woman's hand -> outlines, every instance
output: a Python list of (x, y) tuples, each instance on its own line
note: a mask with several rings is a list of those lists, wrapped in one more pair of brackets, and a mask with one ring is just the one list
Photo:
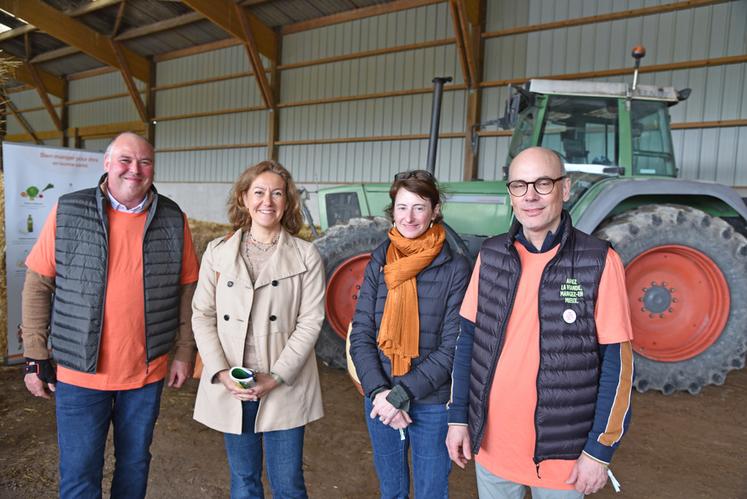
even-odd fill
[(271, 391), (276, 388), (279, 384), (272, 375), (264, 373), (255, 373), (255, 377), (256, 385), (248, 389), (248, 391), (254, 398), (255, 401), (267, 395)]
[(394, 407), (386, 398), (391, 390), (385, 390), (375, 395), (373, 402), (373, 408), (370, 414), (371, 419), (378, 417), (383, 424), (390, 426), (395, 429), (402, 429), (408, 426), (412, 421), (406, 411), (400, 410)]
[(223, 370), (218, 373), (218, 379), (231, 394), (235, 398), (241, 401), (256, 401), (257, 399), (255, 395), (250, 391), (254, 388), (244, 389), (242, 388), (230, 378), (229, 370)]

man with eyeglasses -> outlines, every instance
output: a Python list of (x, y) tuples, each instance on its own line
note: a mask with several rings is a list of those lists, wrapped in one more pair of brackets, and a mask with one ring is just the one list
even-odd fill
[(632, 334), (622, 261), (608, 243), (576, 230), (562, 204), (569, 199), (571, 184), (560, 158), (553, 150), (536, 147), (524, 150), (511, 162), (507, 184), (516, 220), (508, 233), (484, 241), (461, 309), (462, 323), (455, 354), (447, 445), (451, 459), (462, 468), (475, 454), (479, 496), (483, 498), (522, 498), (529, 487), (534, 498), (576, 498), (599, 491), (607, 481), (610, 460), (628, 426), (633, 369)]
[[(113, 426), (115, 458), (111, 498), (145, 498), (151, 454), (149, 450), (160, 405), (161, 392), (166, 378), (169, 386), (178, 389), (191, 375), (196, 349), (191, 327), (191, 301), (198, 275), (198, 266), (186, 217), (175, 202), (159, 194), (153, 186), (154, 152), (150, 143), (134, 133), (122, 133), (111, 142), (104, 155), (104, 174), (96, 187), (63, 195), (48, 217), (40, 236), (26, 260), (27, 270), (22, 299), (22, 338), (26, 360), (24, 381), (31, 395), (48, 399), (54, 391), (59, 451), (60, 498), (101, 497), (104, 454), (109, 426)], [(47, 343), (49, 336), (56, 370), (50, 359)], [(175, 346), (170, 369), (167, 354)]]

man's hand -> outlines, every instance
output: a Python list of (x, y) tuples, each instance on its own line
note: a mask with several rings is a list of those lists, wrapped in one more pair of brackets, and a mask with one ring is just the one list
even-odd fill
[(50, 392), (54, 392), (56, 388), (54, 383), (46, 383), (40, 379), (36, 373), (29, 373), (24, 376), (24, 380), (26, 387), (31, 394), (35, 396), (50, 399)]
[(607, 467), (603, 464), (594, 460), (582, 453), (575, 464), (568, 479), (565, 483), (575, 485), (575, 490), (586, 495), (595, 493), (603, 488), (607, 481)]
[(192, 363), (178, 360), (173, 360), (171, 364), (168, 380), (168, 386), (172, 388), (178, 389), (192, 376), (194, 367)]
[(472, 459), (470, 438), (467, 426), (455, 425), (450, 425), (447, 432), (446, 444), (450, 459), (460, 467), (464, 469), (467, 462)]

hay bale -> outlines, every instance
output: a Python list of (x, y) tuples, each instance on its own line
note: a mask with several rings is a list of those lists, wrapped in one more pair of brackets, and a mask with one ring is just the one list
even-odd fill
[[(2, 248), (2, 258), (0, 258), (0, 331), (5, 331), (7, 322), (7, 287), (6, 262), (6, 256), (5, 223), (4, 200), (4, 174), (0, 170), (0, 248)], [(7, 334), (4, 333), (0, 335), (0, 358), (5, 358), (7, 354)]]
[[(192, 234), (193, 244), (198, 257), (201, 261), (202, 256), (209, 242), (218, 237), (224, 236), (232, 232), (232, 227), (228, 224), (222, 224), (192, 219), (189, 219), (189, 224)], [(308, 241), (313, 241), (313, 236), (309, 227), (304, 225), (297, 236)], [(316, 230), (320, 231), (319, 226)]]

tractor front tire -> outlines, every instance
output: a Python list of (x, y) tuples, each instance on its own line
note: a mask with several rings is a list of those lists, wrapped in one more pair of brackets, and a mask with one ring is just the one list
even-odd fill
[(594, 234), (612, 243), (626, 267), (626, 281), (634, 333), (635, 367), (634, 387), (639, 391), (658, 390), (666, 394), (686, 390), (694, 395), (708, 384), (722, 385), (728, 371), (744, 367), (747, 342), (747, 240), (723, 220), (691, 207), (674, 205), (648, 205), (618, 215)]
[(355, 286), (349, 286), (356, 280), (360, 284), (367, 259), (362, 256), (370, 253), (386, 239), (391, 223), (382, 217), (370, 219), (351, 219), (347, 224), (334, 226), (328, 229), (324, 236), (314, 241), (324, 263), (327, 283), (325, 300), (327, 316), (323, 324), (319, 338), (316, 344), (316, 355), (328, 366), (342, 369), (346, 368), (345, 340), (357, 297)]

